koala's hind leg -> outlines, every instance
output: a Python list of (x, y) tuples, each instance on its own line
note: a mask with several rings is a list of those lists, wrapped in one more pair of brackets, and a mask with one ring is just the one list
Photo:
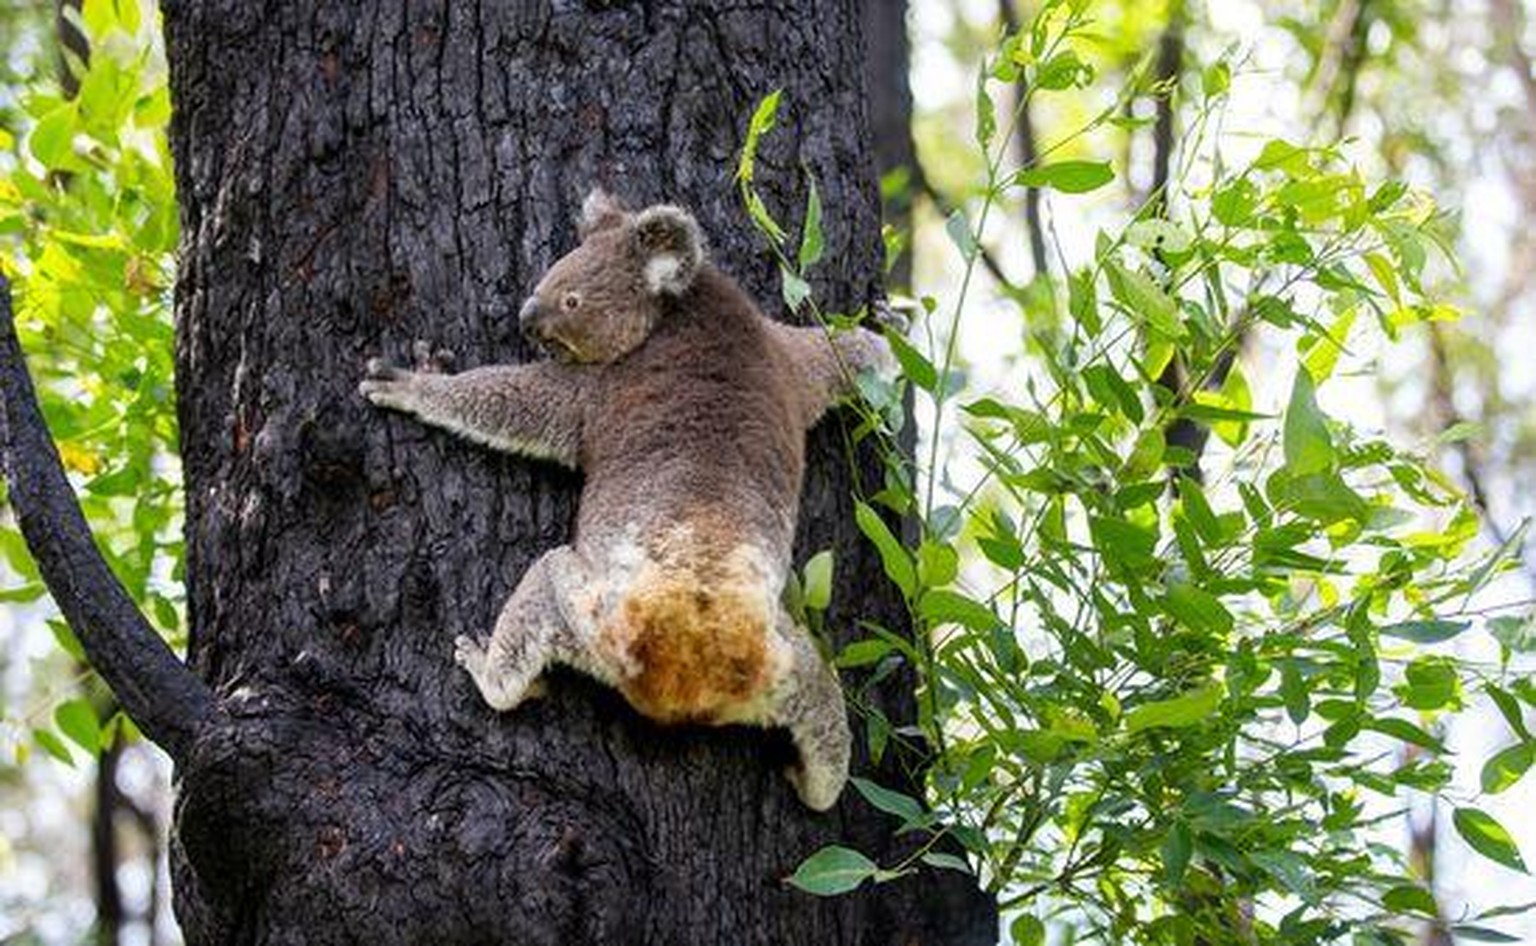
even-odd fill
[(502, 610), (490, 639), (485, 644), (463, 635), (456, 640), (455, 661), (470, 673), (485, 701), (495, 710), (510, 710), (535, 693), (530, 688), (551, 662), (563, 662), (586, 670), (578, 637), (567, 619), (567, 609), (562, 605), (560, 589), (576, 586), (583, 580), (585, 571), (578, 556), (568, 547), (562, 546), (547, 552), (530, 566)]
[(781, 623), (781, 632), (791, 644), (793, 664), (777, 695), (770, 722), (788, 728), (799, 755), (798, 763), (786, 772), (802, 801), (813, 810), (825, 811), (835, 804), (848, 778), (851, 739), (844, 698), (836, 673), (823, 659), (808, 631), (791, 623), (787, 617)]

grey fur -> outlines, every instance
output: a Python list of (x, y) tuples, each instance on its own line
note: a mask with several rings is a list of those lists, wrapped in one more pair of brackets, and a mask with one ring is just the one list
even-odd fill
[[(526, 571), (485, 644), (461, 637), (454, 652), (492, 708), (514, 709), (549, 663), (568, 664), (620, 689), (637, 709), (665, 722), (748, 723), (789, 728), (801, 759), (787, 774), (805, 804), (819, 811), (833, 806), (847, 779), (850, 747), (846, 710), (836, 675), (778, 601), (788, 570), (803, 462), (804, 432), (836, 399), (851, 393), (857, 372), (892, 365), (884, 339), (863, 330), (837, 335), (772, 323), (704, 258), (703, 239), (691, 215), (667, 204), (628, 216), (610, 196), (595, 192), (583, 206), (581, 246), (553, 266), (526, 309), (540, 336), (553, 337), (566, 361), (475, 369), (450, 376), (371, 363), (359, 391), (372, 402), (501, 450), (581, 467), (587, 475), (574, 542), (548, 552)], [(651, 266), (659, 257), (677, 260), (658, 281)]]

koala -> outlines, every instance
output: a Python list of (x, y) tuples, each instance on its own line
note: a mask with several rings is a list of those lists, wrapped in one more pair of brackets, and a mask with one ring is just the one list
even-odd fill
[(839, 681), (810, 636), (780, 602), (789, 571), (803, 471), (806, 432), (836, 400), (852, 392), (858, 372), (893, 368), (885, 339), (863, 328), (832, 335), (822, 328), (795, 328), (769, 320), (735, 282), (710, 263), (697, 220), (679, 206), (655, 205), (634, 213), (600, 189), (587, 197), (578, 222), (579, 246), (554, 264), (519, 311), (521, 329), (553, 357), (527, 364), (483, 367), (451, 375), (370, 362), (359, 390), (367, 400), (496, 449), (585, 471), (573, 540), (541, 556), (522, 577), (486, 641), (459, 637), (454, 655), (491, 708), (509, 711), (531, 695), (530, 687), (550, 664), (566, 664), (619, 690), (635, 710), (660, 723), (745, 724), (787, 727), (800, 758), (786, 773), (805, 805), (820, 812), (834, 805), (847, 779), (851, 737)]

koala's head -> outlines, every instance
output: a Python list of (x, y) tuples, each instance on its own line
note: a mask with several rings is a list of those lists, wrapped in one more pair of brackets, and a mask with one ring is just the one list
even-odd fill
[(581, 244), (553, 265), (521, 309), (520, 320), (524, 332), (561, 358), (578, 363), (609, 363), (619, 359), (643, 343), (670, 302), (691, 288), (704, 262), (704, 243), (694, 216), (673, 205), (657, 205), (632, 213), (604, 191), (594, 190), (584, 201), (578, 228)]

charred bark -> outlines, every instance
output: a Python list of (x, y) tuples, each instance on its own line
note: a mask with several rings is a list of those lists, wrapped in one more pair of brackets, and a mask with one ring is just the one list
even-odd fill
[[(888, 864), (898, 855), (891, 824), (850, 793), (830, 816), (801, 808), (779, 771), (792, 757), (782, 733), (658, 728), (638, 717), (614, 694), (571, 674), (555, 674), (547, 698), (503, 716), (488, 711), (450, 656), (455, 634), (485, 635), (523, 568), (568, 532), (578, 479), (541, 465), (499, 456), (370, 409), (354, 392), (365, 357), (405, 357), (418, 337), (456, 351), (461, 367), (530, 358), (516, 328), (517, 305), (543, 269), (574, 242), (571, 218), (588, 186), (601, 183), (636, 203), (672, 199), (693, 208), (711, 238), (714, 258), (765, 304), (778, 298), (775, 268), (739, 207), (730, 176), (746, 118), (761, 95), (782, 86), (785, 106), (759, 157), (758, 186), (781, 219), (798, 220), (806, 171), (815, 176), (827, 209), (827, 254), (813, 281), (825, 308), (853, 312), (879, 295), (881, 241), (860, 70), (860, 5), (850, 0), (729, 5), (658, 0), (644, 3), (166, 2), (183, 245), (177, 297), (177, 365), (187, 505), (190, 660), (222, 707), (182, 753), (173, 860), (177, 911), (191, 943), (850, 944), (993, 942), (996, 910), (961, 874), (918, 875), (838, 899), (814, 899), (781, 884), (801, 859), (826, 843), (845, 842)], [(852, 526), (852, 486), (880, 482), (872, 455), (850, 470), (839, 417), (813, 432), (797, 551), (836, 548), (839, 590), (829, 623), (845, 643), (858, 617), (901, 627), (902, 609)], [(895, 676), (870, 697), (897, 724), (912, 717), (910, 680)], [(899, 786), (913, 775), (892, 754), (877, 779)]]

